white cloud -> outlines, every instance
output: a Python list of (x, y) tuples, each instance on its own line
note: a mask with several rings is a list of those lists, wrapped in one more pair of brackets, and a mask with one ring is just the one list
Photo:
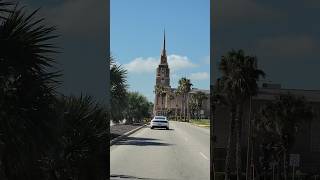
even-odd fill
[(185, 69), (190, 68), (197, 67), (197, 65), (192, 63), (188, 57), (187, 56), (183, 56), (172, 54), (174, 55), (170, 55), (166, 58), (168, 58), (168, 63), (170, 68), (172, 72), (182, 70), (180, 69)]
[[(145, 58), (141, 57), (139, 57), (134, 59), (130, 62), (126, 64), (124, 64), (124, 67), (129, 71), (127, 72), (136, 73), (155, 73), (155, 71), (160, 62), (160, 58), (150, 57)], [(197, 67), (197, 65), (191, 62), (191, 60), (186, 56), (184, 56), (172, 54), (167, 57), (169, 66), (171, 72), (175, 72), (181, 70), (189, 68)]]
[(127, 64), (124, 64), (124, 67), (129, 71), (127, 72), (138, 73), (154, 73), (157, 66), (159, 62), (159, 60), (155, 58), (151, 57), (146, 58), (140, 57), (138, 58), (136, 58)]
[(209, 79), (209, 73), (205, 72), (199, 72), (195, 73), (191, 73), (190, 77), (191, 81), (196, 81)]

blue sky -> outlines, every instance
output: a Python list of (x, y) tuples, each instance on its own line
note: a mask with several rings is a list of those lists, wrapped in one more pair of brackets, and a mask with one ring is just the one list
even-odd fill
[(128, 70), (128, 82), (130, 91), (137, 91), (145, 95), (152, 102), (154, 97), (153, 88), (155, 84), (155, 69), (160, 60), (160, 55), (163, 43), (163, 33), (164, 27), (166, 32), (166, 46), (169, 66), (171, 70), (171, 86), (176, 88), (178, 79), (184, 76), (190, 78), (195, 88), (209, 89), (210, 75), (209, 55), (210, 43), (210, 11), (209, 0), (201, 0), (196, 2), (192, 0), (111, 0), (110, 26), (111, 32), (110, 36), (111, 38), (110, 45), (112, 55), (116, 58), (118, 63)]

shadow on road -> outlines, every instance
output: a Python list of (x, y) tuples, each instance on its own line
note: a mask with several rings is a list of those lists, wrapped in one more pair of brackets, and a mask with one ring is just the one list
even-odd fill
[(168, 129), (162, 128), (155, 128), (151, 130), (162, 130), (169, 131), (173, 131), (175, 129), (171, 129), (171, 128), (167, 130)]
[(173, 144), (158, 142), (162, 140), (159, 139), (149, 138), (131, 137), (127, 137), (115, 143), (115, 145), (128, 145), (145, 146), (168, 146), (173, 145)]
[(130, 180), (168, 180), (170, 179), (166, 179), (152, 178), (146, 178), (138, 177), (127, 175), (121, 175), (111, 174), (110, 176), (110, 180), (119, 180), (123, 179)]

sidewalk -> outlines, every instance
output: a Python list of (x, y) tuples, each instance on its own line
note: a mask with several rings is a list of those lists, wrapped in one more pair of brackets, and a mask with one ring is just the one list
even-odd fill
[(110, 140), (111, 140), (124, 134), (130, 131), (143, 125), (144, 124), (115, 124), (111, 126), (110, 127)]

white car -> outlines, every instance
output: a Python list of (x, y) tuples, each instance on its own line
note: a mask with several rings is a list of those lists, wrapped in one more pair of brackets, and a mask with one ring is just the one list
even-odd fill
[(151, 120), (150, 125), (150, 127), (151, 129), (156, 128), (167, 128), (165, 129), (169, 130), (169, 123), (168, 119), (164, 116), (156, 116)]

